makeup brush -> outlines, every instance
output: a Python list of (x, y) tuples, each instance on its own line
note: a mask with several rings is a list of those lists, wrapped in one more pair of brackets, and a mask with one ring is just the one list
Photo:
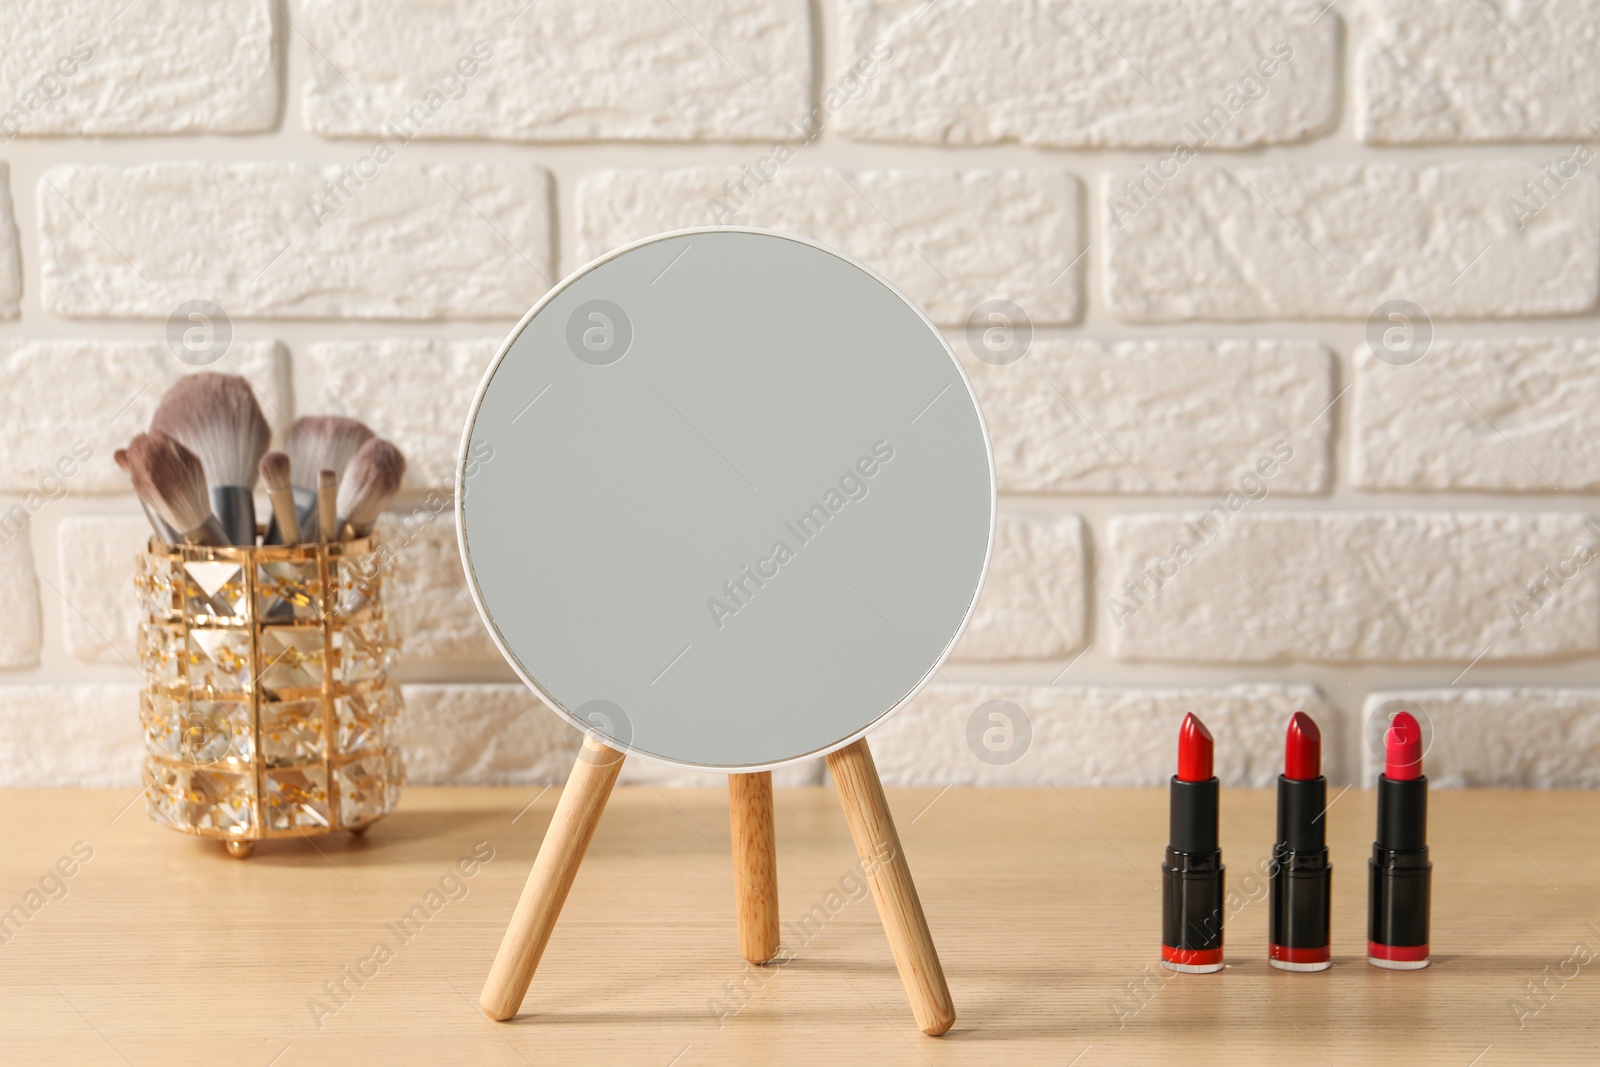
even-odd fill
[(332, 468), (325, 468), (319, 472), (317, 496), (318, 539), (325, 543), (336, 541), (338, 528), (336, 519), (337, 491), (337, 475)]
[(200, 458), (209, 488), (211, 506), (232, 545), (254, 545), (256, 538), (253, 489), (258, 476), (260, 459), (269, 446), (270, 430), (248, 382), (240, 376), (200, 371), (180, 378), (166, 391), (151, 420), (151, 430), (170, 436)]
[(338, 530), (342, 533), (348, 523), (355, 538), (369, 534), (378, 516), (398, 492), (405, 470), (405, 458), (398, 448), (386, 440), (375, 437), (364, 444), (352, 459), (340, 483), (337, 500)]
[[(161, 520), (148, 500), (141, 496), (139, 498), (141, 506), (157, 536), (168, 544), (175, 544), (179, 540), (173, 531)], [(125, 472), (130, 472), (127, 448), (115, 450), (113, 457), (118, 466)]]
[(228, 545), (228, 537), (211, 509), (203, 465), (196, 455), (176, 440), (159, 432), (136, 435), (127, 448), (128, 469), (136, 492), (151, 505), (160, 519), (178, 535), (174, 540), (199, 545)]
[(284, 444), (291, 461), (291, 481), (303, 538), (309, 541), (334, 539), (334, 534), (323, 535), (317, 528), (317, 494), (320, 472), (325, 468), (334, 470), (336, 480), (342, 476), (352, 457), (374, 435), (372, 430), (358, 420), (336, 416), (303, 416), (294, 422)]
[(260, 461), (260, 472), (267, 491), (275, 521), (266, 543), (296, 544), (300, 542), (300, 533), (290, 480), (291, 464), (289, 456), (284, 451), (272, 451), (265, 454)]

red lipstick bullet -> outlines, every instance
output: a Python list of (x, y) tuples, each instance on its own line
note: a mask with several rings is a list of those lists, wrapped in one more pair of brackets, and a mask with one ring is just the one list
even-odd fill
[(1368, 963), (1380, 967), (1405, 970), (1425, 968), (1430, 962), (1429, 938), (1431, 883), (1431, 863), (1426, 842), (1427, 781), (1422, 772), (1422, 733), (1416, 718), (1404, 710), (1393, 718), (1385, 735), (1385, 770), (1378, 780), (1377, 836), (1369, 866), (1369, 928)]
[(1331, 966), (1331, 866), (1325, 838), (1326, 780), (1321, 773), (1321, 736), (1315, 722), (1303, 712), (1295, 712), (1287, 730), (1284, 773), (1278, 779), (1277, 838), (1270, 881), (1269, 964), (1289, 971), (1320, 971)]
[(1200, 973), (1216, 972), (1223, 968), (1223, 880), (1225, 871), (1218, 842), (1219, 783), (1213, 772), (1214, 746), (1212, 735), (1198, 718), (1189, 713), (1181, 726), (1179, 738), (1178, 772), (1170, 782), (1169, 841), (1162, 867), (1163, 928), (1162, 941), (1163, 966), (1175, 972)]

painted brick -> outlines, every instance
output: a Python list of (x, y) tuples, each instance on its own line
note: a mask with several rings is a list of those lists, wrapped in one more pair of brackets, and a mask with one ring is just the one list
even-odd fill
[(1375, 489), (1585, 491), (1600, 487), (1600, 342), (1592, 338), (1518, 338), (1436, 339), (1418, 361), (1400, 366), (1378, 359), (1366, 344), (1354, 351), (1352, 483)]
[(478, 2), (445, 6), (418, 0), (310, 0), (299, 5), (300, 27), (326, 62), (313, 62), (304, 97), (306, 124), (324, 136), (380, 136), (399, 145), (410, 137), (482, 137), (530, 141), (615, 140), (764, 140), (781, 136), (807, 112), (811, 70), (809, 10), (801, 0), (617, 0), (600, 6), (583, 0), (553, 0), (528, 9), (525, 2)]
[(20, 243), (14, 215), (10, 190), (10, 168), (8, 163), (0, 162), (0, 318), (18, 318), (22, 284)]
[(1173, 0), (1089, 0), (1069, 5), (968, 0), (930, 5), (924, 0), (847, 0), (841, 11), (844, 43), (830, 85), (846, 93), (833, 128), (860, 139), (960, 145), (1009, 141), (1052, 146), (1169, 147), (1178, 142), (1213, 147), (1235, 147), (1292, 141), (1331, 130), (1337, 112), (1337, 16), (1314, 19), (1318, 5), (1307, 2), (1265, 6), (1240, 0), (1216, 0), (1200, 5)]
[(275, 126), (279, 107), (278, 57), (271, 0), (217, 0), (201, 5), (170, 0), (129, 4), (126, 0), (13, 0), (0, 7), (0, 37), (7, 45), (0, 62), (0, 142), (18, 135), (106, 135), (257, 132)]
[(1079, 221), (1081, 190), (1075, 177), (1054, 171), (863, 170), (787, 167), (763, 183), (751, 168), (619, 169), (591, 173), (577, 184), (578, 258), (584, 261), (620, 245), (666, 230), (720, 224), (771, 228), (806, 236), (858, 258), (897, 285), (938, 323), (965, 323), (982, 301), (1003, 297), (1021, 306), (1035, 323), (1068, 323), (1079, 317), (1082, 262), (1072, 265), (1084, 247)]
[(408, 780), (419, 785), (448, 784), (499, 785), (564, 783), (577, 752), (582, 735), (549, 710), (521, 684), (412, 684), (401, 687), (406, 706), (399, 727)]
[[(1579, 572), (1539, 608), (1526, 599), (1525, 586), (1596, 537), (1577, 513), (1251, 513), (1243, 506), (1232, 511), (1224, 500), (1205, 514), (1119, 516), (1110, 523), (1107, 559), (1101, 588), (1114, 653), (1122, 658), (1189, 661), (1411, 662), (1533, 659), (1591, 654), (1600, 649), (1600, 584), (1593, 569)], [(1171, 562), (1179, 543), (1188, 546), (1188, 563)]]
[(1377, 143), (1434, 142), (1438, 143), (1593, 138), (1595, 116), (1600, 112), (1600, 84), (1592, 75), (1592, 57), (1600, 43), (1600, 29), (1593, 6), (1583, 0), (1549, 0), (1528, 4), (1441, 4), (1424, 0), (1387, 0), (1368, 6), (1356, 56), (1356, 117), (1360, 139)]
[(390, 557), (390, 569), (386, 577), (385, 596), (392, 633), (399, 643), (401, 661), (479, 661), (500, 662), (501, 658), (472, 602), (458, 547), (452, 505), (441, 495), (435, 495), (383, 517), (378, 530)]
[(40, 597), (31, 544), (31, 517), (23, 504), (13, 504), (0, 510), (0, 602), (7, 606), (0, 622), (0, 668), (32, 667), (40, 662), (42, 635)]
[[(407, 709), (402, 721), (402, 746), (409, 780), (416, 784), (489, 785), (560, 785), (568, 779), (582, 737), (521, 684), (413, 684), (402, 687)], [(678, 770), (635, 757), (625, 763), (619, 780), (623, 784), (721, 786), (726, 775)], [(821, 780), (820, 761), (812, 761), (774, 773), (774, 783), (782, 785), (815, 784)]]
[(952, 653), (953, 659), (972, 660), (1058, 659), (1079, 651), (1086, 641), (1086, 611), (1087, 583), (1083, 522), (1078, 516), (1006, 511), (997, 518), (994, 550), (985, 584), (968, 627)]
[(330, 342), (310, 345), (295, 359), (295, 395), (301, 410), (358, 417), (401, 448), (407, 459), (406, 485), (414, 488), (453, 487), (457, 455), (470, 404), (501, 341), (497, 338), (461, 341), (397, 338), (368, 341)]
[(1414, 715), (1419, 708), (1427, 747), (1423, 767), (1433, 787), (1588, 789), (1600, 788), (1600, 690), (1572, 688), (1451, 688), (1443, 689), (1379, 691), (1368, 694), (1364, 707), (1363, 783), (1370, 789), (1383, 769), (1382, 737), (1393, 707), (1376, 716), (1391, 701), (1405, 701)]
[[(1542, 173), (1534, 163), (1503, 161), (1416, 167), (1393, 164), (1255, 167), (1226, 170), (1195, 163), (1182, 167), (1174, 159), (1108, 175), (1104, 184), (1107, 242), (1104, 255), (1108, 304), (1117, 317), (1138, 321), (1368, 318), (1386, 299), (1409, 299), (1433, 317), (1488, 318), (1569, 314), (1592, 308), (1600, 282), (1600, 185), (1587, 176), (1573, 181), (1521, 226), (1505, 204)], [(1163, 179), (1156, 166), (1174, 173)]]
[(1294, 454), (1266, 483), (1271, 492), (1302, 494), (1322, 492), (1329, 473), (1328, 438), (1334, 420), (1318, 417), (1333, 399), (1331, 354), (1313, 341), (1239, 341), (1169, 340), (1111, 342), (1035, 339), (1021, 360), (1001, 367), (970, 358), (965, 361), (989, 426), (1001, 491), (1023, 492), (1206, 493), (1228, 491), (1282, 440)]
[(0, 492), (57, 497), (66, 493), (129, 492), (129, 479), (114, 464), (111, 453), (145, 428), (165, 388), (182, 374), (201, 369), (241, 374), (252, 383), (269, 422), (281, 431), (288, 421), (289, 403), (284, 355), (274, 340), (234, 340), (220, 360), (200, 369), (178, 360), (163, 342), (0, 338), (0, 376), (7, 384), (0, 392)]
[[(875, 760), (885, 784), (893, 786), (960, 785), (1163, 786), (1174, 771), (1176, 734), (1186, 712), (1198, 714), (1216, 738), (1216, 771), (1225, 786), (1268, 787), (1281, 771), (1283, 729), (1292, 712), (1304, 709), (1322, 724), (1330, 757), (1338, 751), (1337, 720), (1313, 686), (1272, 684), (1144, 689), (950, 684), (929, 686), (871, 736)], [(1015, 761), (1002, 765), (977, 758), (977, 751), (993, 752)], [(1006, 701), (1011, 706), (984, 709), (991, 701)], [(996, 730), (986, 748), (983, 731)], [(1028, 724), (1025, 730), (1014, 709), (1020, 709)]]
[(0, 763), (0, 788), (74, 787), (127, 789), (129, 802), (136, 799), (144, 750), (139, 721), (138, 686), (114, 684), (59, 685), (50, 683), (0, 686), (0, 751), (8, 754)]
[(43, 302), (49, 311), (66, 317), (167, 317), (181, 302), (210, 299), (232, 317), (391, 318), (520, 317), (549, 286), (552, 273), (550, 179), (544, 169), (521, 163), (415, 164), (388, 160), (364, 145), (352, 145), (346, 165), (170, 162), (132, 166), (68, 165), (46, 170), (39, 187)]
[(65, 647), (74, 658), (87, 662), (118, 664), (137, 670), (136, 637), (141, 615), (133, 583), (136, 554), (143, 550), (153, 531), (144, 515), (107, 515), (73, 515), (63, 518), (57, 528), (62, 606), (60, 611)]

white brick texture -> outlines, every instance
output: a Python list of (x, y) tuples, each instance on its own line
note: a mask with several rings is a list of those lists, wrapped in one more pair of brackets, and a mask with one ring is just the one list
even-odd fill
[(1378, 143), (1591, 139), (1600, 104), (1600, 83), (1593, 77), (1592, 58), (1600, 38), (1595, 9), (1587, 0), (1542, 0), (1532, 3), (1438, 3), (1433, 0), (1385, 0), (1364, 5), (1367, 29), (1357, 49), (1357, 117), (1360, 138)]
[(295, 396), (303, 411), (352, 416), (369, 422), (375, 431), (394, 442), (407, 456), (406, 485), (417, 488), (453, 487), (457, 454), (470, 404), (500, 343), (500, 338), (453, 342), (419, 339), (390, 339), (312, 344), (295, 361)]
[(998, 516), (989, 573), (967, 629), (951, 654), (954, 659), (977, 660), (1056, 659), (1076, 652), (1086, 643), (1086, 595), (1084, 526), (1077, 516), (1007, 511)]
[(134, 166), (71, 165), (52, 168), (41, 177), (39, 199), (44, 303), (52, 313), (70, 317), (166, 317), (182, 302), (207, 298), (233, 317), (394, 318), (518, 317), (548, 288), (553, 271), (548, 172), (520, 163), (413, 164), (356, 143), (346, 164), (322, 166), (276, 163), (163, 163)]
[(415, 684), (401, 688), (406, 708), (400, 723), (400, 742), (409, 780), (417, 785), (454, 783), (487, 785), (564, 783), (577, 753), (582, 735), (549, 710), (521, 684), (447, 685)]
[[(409, 781), (415, 784), (560, 785), (568, 779), (583, 736), (520, 684), (415, 684), (402, 687), (406, 708), (401, 727), (401, 743)], [(726, 775), (682, 770), (635, 757), (625, 763), (618, 782), (623, 785), (722, 786)], [(779, 786), (817, 784), (822, 777), (820, 760), (775, 771), (773, 782)]]
[(40, 596), (32, 554), (31, 517), (27, 504), (23, 502), (0, 511), (0, 602), (5, 605), (4, 615), (0, 619), (0, 668), (32, 667), (39, 662), (42, 642)]
[(66, 648), (75, 659), (86, 662), (114, 664), (137, 669), (136, 636), (141, 617), (134, 588), (135, 556), (144, 549), (153, 532), (147, 519), (142, 515), (68, 515), (58, 526), (62, 632)]
[(1329, 419), (1319, 418), (1333, 398), (1330, 354), (1320, 343), (1302, 341), (1138, 341), (1038, 340), (1016, 362), (997, 366), (970, 357), (965, 363), (988, 422), (1001, 490), (1018, 492), (1207, 493), (1229, 490), (1280, 442), (1288, 442), (1293, 455), (1267, 483), (1271, 492), (1298, 494), (1319, 492), (1327, 479)]
[(1573, 337), (1437, 339), (1417, 362), (1399, 365), (1380, 359), (1365, 344), (1354, 351), (1352, 483), (1374, 489), (1586, 491), (1600, 487), (1600, 340)]
[(500, 662), (500, 657), (472, 601), (457, 543), (453, 509), (441, 494), (432, 494), (410, 507), (400, 507), (380, 521), (378, 532), (390, 556), (384, 593), (392, 632), (399, 643), (401, 662), (458, 661)]
[[(991, 435), (998, 493), (994, 554), (968, 628), (931, 685), (870, 739), (889, 784), (1161, 786), (1173, 770), (1177, 724), (1193, 709), (1217, 732), (1219, 770), (1228, 785), (1271, 786), (1289, 713), (1304, 707), (1319, 719), (1335, 784), (1369, 779), (1377, 767), (1363, 719), (1387, 699), (1414, 699), (1437, 734), (1427, 759), (1436, 785), (1600, 788), (1600, 377), (1600, 11), (1588, 0), (580, 0), (11, 0), (0, 17), (0, 598), (0, 786), (138, 784), (133, 557), (148, 527), (111, 453), (144, 427), (169, 384), (197, 368), (242, 374), (253, 384), (280, 443), (289, 419), (322, 412), (362, 418), (408, 457), (406, 484), (380, 525), (411, 781), (526, 786), (526, 799), (567, 778), (579, 736), (512, 679), (468, 595), (450, 497), (467, 406), (506, 333), (562, 276), (608, 250), (666, 230), (725, 225), (796, 232), (859, 259), (922, 306), (964, 364)], [(204, 368), (174, 352), (191, 301), (212, 301), (228, 319), (229, 348)], [(637, 787), (720, 786), (722, 777), (637, 760), (620, 777)], [(1030, 746), (1013, 761), (985, 745), (1018, 725), (985, 715), (1024, 708)], [(815, 759), (779, 771), (779, 785), (824, 783)]]
[(22, 282), (19, 235), (17, 231), (10, 192), (10, 165), (0, 161), (0, 318), (18, 318)]
[(1383, 769), (1383, 731), (1395, 710), (1419, 711), (1426, 743), (1423, 768), (1433, 787), (1530, 787), (1552, 789), (1600, 789), (1600, 690), (1548, 688), (1451, 688), (1447, 689), (1379, 691), (1368, 694), (1364, 707), (1363, 784), (1371, 788)]
[[(1225, 786), (1268, 786), (1281, 771), (1284, 730), (1294, 711), (1304, 710), (1317, 719), (1324, 732), (1324, 751), (1332, 756), (1338, 749), (1338, 724), (1314, 686), (1257, 684), (1214, 688), (1142, 689), (951, 684), (929, 686), (871, 736), (875, 761), (886, 784), (906, 786), (944, 784), (1026, 786), (1161, 786), (1174, 774), (1179, 726), (1187, 712), (1201, 717), (1216, 739), (1216, 773)], [(1063, 818), (1072, 814), (1062, 801)]]
[(1090, 0), (1066, 5), (967, 0), (929, 5), (925, 0), (842, 0), (843, 44), (828, 85), (843, 91), (834, 129), (858, 139), (961, 145), (1009, 141), (1052, 146), (1169, 147), (1178, 142), (1222, 148), (1292, 141), (1331, 129), (1336, 111), (1337, 16), (1313, 20), (1319, 5), (1307, 2), (1265, 6), (1240, 0), (1216, 0), (1202, 5), (1180, 0)]
[(7, 44), (0, 56), (0, 141), (20, 135), (111, 135), (256, 132), (271, 128), (279, 108), (278, 59), (272, 0), (210, 0), (203, 4), (172, 0), (11, 0), (0, 7), (0, 39)]
[(0, 687), (0, 788), (74, 787), (126, 789), (129, 802), (136, 800), (144, 749), (139, 718), (137, 686), (115, 684), (19, 684)]
[(1435, 318), (1489, 318), (1570, 314), (1592, 308), (1600, 281), (1600, 186), (1591, 176), (1576, 177), (1521, 227), (1506, 203), (1542, 172), (1531, 162), (1487, 162), (1418, 167), (1393, 164), (1227, 168), (1165, 156), (1138, 169), (1114, 171), (1105, 178), (1101, 210), (1108, 231), (1104, 259), (1107, 300), (1114, 315), (1133, 321), (1367, 318), (1387, 299), (1407, 299)]
[(1248, 498), (1222, 499), (1210, 512), (1124, 516), (1112, 519), (1104, 577), (1105, 613), (1116, 655), (1130, 659), (1235, 662), (1398, 662), (1523, 660), (1584, 655), (1600, 651), (1600, 586), (1595, 569), (1575, 569), (1562, 588), (1539, 603), (1529, 600), (1525, 587), (1598, 538), (1577, 514), (1435, 513), (1350, 514), (1254, 513)]
[(420, 0), (308, 0), (300, 5), (303, 31), (327, 62), (313, 65), (304, 98), (307, 127), (323, 136), (380, 136), (400, 144), (410, 137), (481, 137), (532, 141), (615, 140), (763, 140), (782, 137), (805, 116), (811, 68), (808, 6), (801, 0), (616, 0), (600, 5), (584, 0), (556, 0), (529, 8), (525, 0), (487, 0), (444, 6)]
[(0, 338), (0, 453), (0, 492), (18, 494), (100, 493), (129, 491), (129, 478), (113, 464), (112, 453), (145, 428), (163, 392), (179, 375), (201, 369), (239, 374), (251, 381), (270, 423), (282, 431), (291, 407), (286, 390), (284, 354), (274, 340), (234, 340), (220, 360), (202, 369), (179, 361), (163, 342)]
[(618, 169), (584, 177), (576, 193), (580, 261), (660, 231), (717, 224), (777, 229), (806, 236), (858, 258), (902, 289), (938, 323), (964, 324), (981, 302), (1002, 297), (1020, 305), (1035, 323), (1072, 323), (1079, 315), (1082, 238), (1080, 228), (1081, 187), (1075, 178), (1059, 171), (845, 170), (794, 166), (777, 168), (768, 180), (749, 167), (672, 170)]

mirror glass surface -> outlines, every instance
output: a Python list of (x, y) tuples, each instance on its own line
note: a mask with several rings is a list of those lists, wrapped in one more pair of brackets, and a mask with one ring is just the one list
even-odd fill
[(904, 297), (852, 260), (803, 240), (765, 232), (717, 230), (664, 235), (613, 254), (568, 279), (523, 322), (490, 370), (469, 419), (458, 474), (458, 519), (469, 584), (498, 644), (520, 676), (571, 721), (624, 749), (674, 763), (724, 770), (756, 769), (830, 751), (854, 739), (905, 700), (940, 664), (969, 616), (987, 563), (993, 527), (993, 470), (983, 424), (969, 387), (944, 339)]

